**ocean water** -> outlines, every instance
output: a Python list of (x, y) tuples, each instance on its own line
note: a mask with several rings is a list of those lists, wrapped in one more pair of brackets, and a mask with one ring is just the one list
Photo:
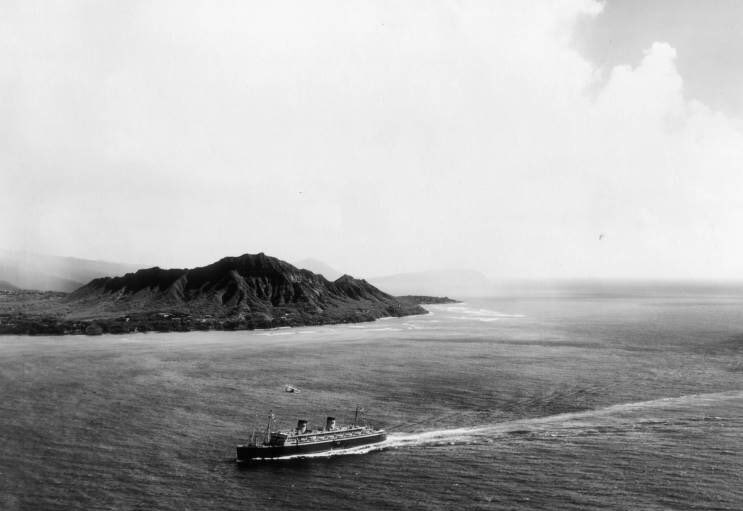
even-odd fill
[[(0, 509), (370, 509), (743, 509), (743, 291), (713, 287), (694, 289), (584, 291), (470, 300), (462, 304), (427, 306), (432, 314), (363, 324), (247, 332), (203, 332), (91, 337), (0, 337)], [(284, 427), (292, 427), (301, 416), (320, 426), (326, 414), (349, 422), (358, 403), (364, 408), (367, 422), (389, 429), (389, 440), (380, 446), (306, 458), (235, 465), (233, 447), (264, 427), (270, 410)], [(302, 389), (298, 395), (282, 391), (286, 383)]]

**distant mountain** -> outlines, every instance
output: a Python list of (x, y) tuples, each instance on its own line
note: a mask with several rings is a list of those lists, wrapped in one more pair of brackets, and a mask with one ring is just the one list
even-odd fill
[(426, 311), (416, 304), (401, 302), (365, 281), (345, 275), (332, 282), (312, 272), (261, 253), (224, 258), (210, 265), (191, 269), (145, 269), (119, 277), (107, 277), (95, 279), (65, 297), (60, 306), (66, 320), (95, 320), (106, 331), (139, 330), (181, 330), (218, 328), (237, 329), (369, 321), (381, 317), (421, 314)]
[(457, 298), (479, 296), (487, 296), (493, 293), (495, 285), (481, 273), (471, 270), (464, 270), (449, 269), (445, 270), (439, 270), (399, 274), (379, 277), (368, 279), (372, 284), (385, 290), (394, 295), (413, 295), (448, 296)]
[(20, 289), (16, 286), (6, 281), (2, 280), (0, 280), (0, 290), (5, 291), (16, 291)]
[(18, 251), (0, 250), (0, 279), (11, 283), (20, 288), (47, 291), (57, 291), (68, 292), (73, 291), (92, 279), (105, 276), (121, 275), (137, 270), (137, 265), (38, 254)]
[(333, 268), (327, 264), (319, 260), (311, 258), (307, 258), (293, 264), (298, 268), (306, 269), (312, 272), (323, 276), (329, 280), (336, 280), (344, 274)]

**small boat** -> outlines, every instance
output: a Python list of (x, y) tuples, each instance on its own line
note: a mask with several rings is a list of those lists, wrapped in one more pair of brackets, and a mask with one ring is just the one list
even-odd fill
[(325, 427), (317, 430), (308, 429), (308, 420), (302, 419), (298, 420), (296, 429), (287, 431), (272, 431), (274, 416), (270, 414), (263, 441), (259, 443), (255, 441), (255, 434), (248, 444), (236, 446), (237, 455), (236, 460), (239, 464), (253, 460), (260, 460), (321, 453), (353, 447), (376, 444), (386, 440), (387, 435), (384, 429), (376, 429), (368, 425), (357, 425), (358, 407), (353, 424), (345, 426), (337, 426), (334, 417), (327, 417)]
[(284, 391), (290, 393), (300, 393), (301, 391), (297, 388), (293, 386), (286, 384), (288, 385), (285, 385)]

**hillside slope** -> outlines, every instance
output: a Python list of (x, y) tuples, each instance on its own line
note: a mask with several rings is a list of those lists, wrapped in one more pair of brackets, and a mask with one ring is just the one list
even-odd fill
[(191, 269), (145, 269), (119, 277), (108, 277), (95, 279), (62, 299), (63, 322), (84, 324), (94, 321), (103, 327), (103, 331), (222, 329), (243, 329), (369, 321), (382, 317), (426, 313), (419, 305), (400, 301), (362, 280), (345, 275), (332, 282), (307, 270), (301, 270), (288, 263), (261, 253), (224, 258), (210, 265)]
[(343, 275), (343, 273), (330, 266), (322, 261), (312, 258), (307, 258), (293, 263), (297, 268), (309, 270), (316, 274), (324, 276), (327, 280), (335, 280)]
[(10, 283), (19, 288), (33, 290), (48, 291), (71, 292), (92, 279), (109, 275), (123, 274), (138, 269), (135, 265), (68, 257), (64, 257), (19, 251), (13, 251), (0, 249), (0, 279)]

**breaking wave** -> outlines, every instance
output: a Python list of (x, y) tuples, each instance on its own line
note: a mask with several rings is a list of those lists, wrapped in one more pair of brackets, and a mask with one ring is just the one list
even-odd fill
[(452, 314), (451, 319), (468, 320), (474, 320), (484, 322), (490, 322), (508, 318), (523, 318), (526, 316), (522, 314), (503, 313), (494, 310), (479, 308), (475, 308), (469, 307), (465, 304), (458, 304), (456, 305), (446, 306), (444, 310), (448, 313)]

